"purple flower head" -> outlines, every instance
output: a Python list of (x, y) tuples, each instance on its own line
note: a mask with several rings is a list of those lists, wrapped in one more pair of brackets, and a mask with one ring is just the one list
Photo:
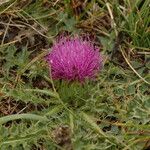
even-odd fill
[(64, 37), (62, 37), (53, 45), (50, 52), (47, 56), (47, 60), (49, 65), (50, 68), (51, 66), (51, 73), (53, 78), (55, 79), (74, 80), (83, 81), (87, 78), (92, 78), (96, 76), (98, 72), (101, 68), (102, 64), (102, 58), (99, 52), (99, 49), (95, 46), (92, 43), (89, 39), (85, 39), (77, 37), (70, 38)]

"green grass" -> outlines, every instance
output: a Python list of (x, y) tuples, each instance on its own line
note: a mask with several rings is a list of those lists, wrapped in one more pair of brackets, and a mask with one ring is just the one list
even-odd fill
[[(31, 0), (22, 1), (9, 0), (0, 2), (0, 150), (53, 150), (57, 149), (74, 150), (148, 150), (150, 147), (150, 90), (150, 71), (150, 11), (149, 7), (150, 1), (133, 0), (98, 0), (86, 1), (76, 8), (71, 2), (71, 0), (58, 1), (54, 0), (37, 0), (32, 2)], [(69, 83), (62, 81), (53, 81), (49, 74), (48, 68), (46, 63), (44, 57), (48, 52), (57, 35), (67, 32), (72, 35), (83, 34), (87, 33), (95, 37), (96, 43), (100, 48), (104, 58), (104, 66), (98, 77), (95, 81), (88, 81), (83, 85), (76, 83)]]

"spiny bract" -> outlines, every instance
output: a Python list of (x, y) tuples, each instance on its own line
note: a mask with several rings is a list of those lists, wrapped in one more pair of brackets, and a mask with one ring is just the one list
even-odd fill
[(73, 80), (83, 81), (87, 78), (94, 78), (97, 74), (100, 69), (101, 69), (102, 63), (102, 58), (99, 51), (98, 47), (94, 46), (94, 45), (89, 39), (85, 39), (78, 37), (72, 37), (74, 38), (68, 37), (70, 38), (65, 37), (61, 37), (58, 41), (56, 41), (54, 45), (52, 47), (50, 53), (46, 56), (50, 69), (51, 67), (51, 73), (53, 78), (56, 79), (61, 79), (75, 81)]

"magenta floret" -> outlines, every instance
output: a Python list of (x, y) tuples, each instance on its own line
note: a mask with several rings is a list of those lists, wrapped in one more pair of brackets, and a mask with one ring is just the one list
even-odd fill
[(101, 68), (102, 64), (102, 58), (100, 54), (99, 49), (87, 39), (86, 40), (78, 37), (70, 38), (63, 37), (55, 43), (52, 47), (50, 52), (47, 56), (47, 60), (50, 68), (51, 68), (52, 77), (55, 79), (74, 80), (83, 81), (87, 78), (92, 78), (96, 76), (98, 72)]

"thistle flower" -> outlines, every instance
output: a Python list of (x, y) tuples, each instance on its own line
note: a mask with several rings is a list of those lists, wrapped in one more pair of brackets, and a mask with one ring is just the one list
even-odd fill
[(71, 38), (62, 37), (53, 45), (50, 52), (47, 56), (47, 60), (50, 68), (51, 68), (51, 73), (53, 78), (56, 79), (61, 79), (75, 81), (73, 80), (83, 81), (87, 78), (94, 78), (97, 74), (100, 69), (101, 69), (102, 63), (102, 59), (98, 49), (89, 39), (85, 39), (77, 37)]

